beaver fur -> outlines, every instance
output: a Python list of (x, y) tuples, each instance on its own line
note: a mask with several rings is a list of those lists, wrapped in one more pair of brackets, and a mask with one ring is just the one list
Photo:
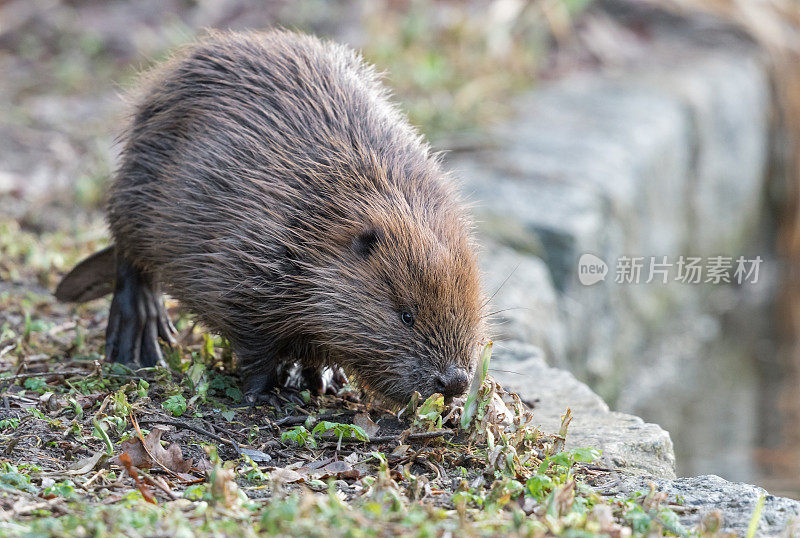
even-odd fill
[(468, 215), (438, 159), (390, 100), (374, 69), (345, 46), (284, 30), (264, 33), (212, 33), (187, 47), (148, 76), (134, 99), (134, 117), (124, 134), (121, 161), (108, 194), (107, 216), (115, 247), (78, 266), (59, 287), (58, 297), (82, 301), (109, 290), (109, 264), (117, 264), (106, 351), (111, 360), (151, 365), (162, 358), (157, 337), (170, 341), (172, 331), (161, 301), (160, 285), (209, 328), (229, 340), (240, 365), (246, 395), (255, 399), (277, 384), (279, 366), (297, 361), (307, 373), (328, 366), (340, 366), (362, 386), (395, 402), (405, 402), (414, 393), (456, 395), (465, 391), (484, 332), (482, 294)]

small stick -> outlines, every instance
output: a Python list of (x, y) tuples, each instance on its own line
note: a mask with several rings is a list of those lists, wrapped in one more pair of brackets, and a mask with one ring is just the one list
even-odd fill
[(355, 412), (351, 413), (326, 413), (314, 417), (310, 415), (292, 415), (286, 416), (274, 422), (275, 426), (295, 425), (304, 423), (310, 416), (316, 420), (327, 420), (342, 417), (352, 416)]
[(233, 447), (237, 454), (241, 456), (242, 454), (237, 443), (235, 441), (226, 439), (204, 429), (193, 425), (182, 422), (158, 418), (149, 419), (148, 418), (138, 420), (140, 424), (163, 424), (187, 429), (199, 434), (204, 435), (221, 443), (227, 444)]
[(74, 321), (69, 321), (53, 327), (46, 334), (51, 337), (67, 330), (75, 328), (78, 324)]
[(169, 496), (171, 500), (175, 500), (180, 498), (176, 493), (171, 490), (168, 486), (161, 481), (151, 476), (147, 473), (141, 470), (140, 471), (141, 475), (144, 481), (150, 485), (156, 487), (162, 491)]
[[(369, 439), (366, 443), (381, 443), (393, 441), (412, 440), (426, 440), (454, 434), (454, 430), (450, 429), (446, 429), (444, 430), (440, 430), (428, 432), (413, 433), (403, 437), (403, 435), (395, 436), (386, 435), (384, 436), (376, 436)], [(352, 439), (346, 439), (342, 442), (351, 443), (359, 443), (364, 441)]]
[(0, 358), (1, 358), (8, 352), (13, 350), (16, 346), (16, 344), (12, 343), (13, 344), (9, 344), (1, 349), (0, 350)]
[(221, 432), (229, 436), (232, 441), (235, 436), (245, 437), (242, 433), (230, 430), (216, 423), (212, 422), (208, 420), (202, 420), (203, 423), (209, 427), (212, 431), (211, 433)]
[(16, 394), (8, 393), (3, 392), (5, 393), (2, 393), (4, 400), (6, 400), (10, 398), (12, 399), (19, 400), (23, 401), (27, 403), (36, 403), (37, 401), (36, 399), (20, 396)]
[[(56, 371), (36, 372), (12, 375), (13, 376), (0, 377), (0, 382), (12, 380), (22, 380), (35, 377), (58, 376), (62, 376), (66, 377), (71, 376), (92, 374), (91, 372), (86, 370), (73, 370), (71, 371)], [(108, 373), (107, 376), (109, 377), (127, 379), (146, 379), (145, 377), (141, 376), (126, 374), (120, 374)]]
[(100, 469), (87, 481), (80, 487), (82, 487), (86, 490), (88, 491), (88, 487), (100, 476), (100, 474), (105, 472), (105, 469)]

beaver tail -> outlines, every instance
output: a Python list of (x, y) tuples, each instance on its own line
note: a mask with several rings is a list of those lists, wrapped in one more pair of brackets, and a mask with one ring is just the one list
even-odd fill
[(62, 302), (71, 302), (82, 303), (105, 296), (113, 291), (116, 268), (115, 247), (112, 245), (93, 254), (79, 263), (61, 280), (55, 291), (55, 297)]

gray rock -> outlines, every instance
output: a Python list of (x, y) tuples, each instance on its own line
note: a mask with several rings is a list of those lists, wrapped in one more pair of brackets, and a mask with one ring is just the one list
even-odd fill
[(593, 76), (580, 76), (567, 79), (519, 100), (520, 115), (497, 135), (499, 148), (452, 162), (465, 179), (465, 191), (477, 201), (476, 212), (484, 234), (525, 254), (537, 254), (546, 263), (557, 290), (562, 293), (568, 333), (581, 336), (568, 341), (566, 349), (570, 365), (581, 379), (596, 379), (611, 388), (598, 387), (604, 396), (612, 396), (624, 381), (621, 376), (641, 338), (631, 295), (652, 311), (661, 305), (636, 289), (627, 290), (603, 283), (587, 289), (577, 282), (577, 259), (589, 251), (610, 263), (613, 281), (614, 260), (623, 255), (676, 254), (685, 238), (686, 206), (683, 194), (686, 189), (690, 147), (686, 140), (690, 124), (680, 100), (632, 86), (628, 82)]
[(506, 342), (496, 347), (490, 367), (491, 374), (506, 387), (517, 392), (529, 403), (533, 405), (536, 422), (547, 432), (558, 431), (564, 411), (569, 407), (574, 415), (566, 440), (566, 448), (593, 447), (603, 450), (602, 464), (617, 470), (601, 480), (596, 486), (603, 494), (624, 498), (636, 492), (648, 493), (651, 482), (658, 491), (666, 493), (671, 503), (680, 502), (682, 506), (678, 513), (682, 524), (688, 528), (696, 527), (709, 513), (718, 512), (722, 515), (723, 531), (745, 535), (760, 495), (767, 497), (758, 528), (758, 536), (778, 536), (791, 525), (800, 525), (800, 502), (770, 495), (761, 488), (747, 484), (730, 482), (712, 474), (688, 478), (675, 478), (672, 445), (669, 434), (655, 424), (649, 424), (634, 416), (610, 411), (601, 398), (567, 371), (547, 366), (540, 349), (524, 343)]
[(535, 419), (545, 432), (558, 432), (561, 422), (561, 416), (569, 407), (574, 417), (569, 427), (566, 443), (567, 448), (591, 447), (601, 449), (603, 464), (613, 469), (623, 469), (629, 473), (670, 478), (675, 476), (673, 449), (669, 434), (657, 425), (646, 423), (638, 417), (611, 411), (601, 398), (567, 371), (547, 366), (539, 348), (522, 343), (507, 342), (496, 346), (490, 366), (491, 375), (505, 387), (518, 393), (526, 401), (534, 406)]
[[(714, 475), (707, 475), (688, 478), (668, 479), (641, 477), (618, 474), (606, 479), (607, 492), (625, 496), (635, 492), (648, 492), (651, 482), (657, 490), (666, 493), (670, 502), (680, 498), (685, 510), (679, 514), (682, 524), (688, 527), (696, 526), (711, 511), (720, 511), (723, 522), (723, 530), (741, 536), (745, 535), (755, 510), (757, 501), (762, 495), (766, 497), (758, 528), (757, 536), (776, 536), (784, 532), (793, 524), (800, 522), (800, 502), (790, 499), (770, 495), (761, 488), (747, 484), (730, 482)], [(795, 527), (795, 532), (800, 532), (800, 528)]]
[(712, 254), (741, 248), (757, 224), (761, 206), (768, 156), (770, 94), (769, 77), (758, 52), (751, 48), (739, 47), (735, 50), (705, 50), (700, 56), (694, 51), (687, 51), (694, 56), (692, 61), (676, 61), (675, 52), (664, 51), (661, 69), (643, 74), (644, 83), (658, 87), (681, 100), (690, 116), (693, 129), (690, 135), (694, 152), (688, 186), (685, 196), (690, 233), (686, 238), (686, 248), (698, 254)]

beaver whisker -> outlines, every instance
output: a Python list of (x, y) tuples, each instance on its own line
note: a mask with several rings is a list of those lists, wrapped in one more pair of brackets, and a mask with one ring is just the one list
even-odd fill
[(483, 308), (488, 305), (490, 301), (494, 298), (514, 274), (519, 267), (521, 263), (518, 263), (505, 279), (501, 283), (493, 293), (485, 300), (481, 306)]

